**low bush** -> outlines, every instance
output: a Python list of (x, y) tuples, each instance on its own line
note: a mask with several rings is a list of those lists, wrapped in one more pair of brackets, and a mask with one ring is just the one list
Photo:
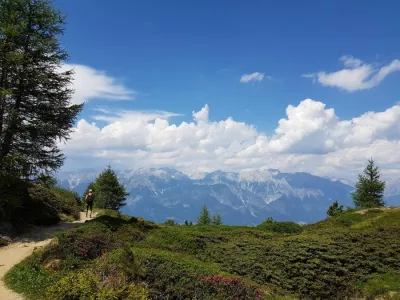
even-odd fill
[(60, 252), (62, 253), (64, 258), (68, 256), (72, 256), (76, 258), (87, 260), (91, 260), (101, 256), (104, 253), (111, 247), (110, 242), (111, 238), (104, 234), (89, 234), (83, 235), (77, 232), (68, 232), (59, 235), (58, 240)]
[[(386, 300), (399, 294), (400, 244), (400, 211), (383, 211), (356, 215), (346, 212), (337, 217), (312, 225), (302, 226), (292, 223), (269, 221), (257, 227), (207, 226), (162, 226), (137, 218), (124, 216), (113, 217), (106, 213), (82, 226), (60, 235), (58, 242), (13, 269), (7, 278), (13, 278), (13, 287), (25, 289), (26, 294), (43, 291), (51, 286), (48, 296), (54, 299), (75, 299), (77, 294), (85, 295), (84, 289), (90, 289), (96, 299), (130, 299), (129, 290), (151, 299), (255, 299), (259, 296), (263, 299), (330, 299), (371, 298), (382, 295)], [(80, 276), (74, 283), (74, 276)]]
[(73, 216), (62, 213), (61, 214), (60, 212), (59, 217), (62, 222), (74, 222), (76, 220)]
[(22, 181), (17, 178), (6, 173), (0, 172), (0, 222), (5, 221), (12, 221), (16, 210), (22, 208), (24, 202), (29, 196), (26, 182)]
[(382, 299), (400, 299), (400, 272), (389, 272), (384, 274), (378, 274), (371, 276), (369, 280), (364, 284), (361, 285), (366, 292), (367, 296), (373, 299), (379, 297)]
[(267, 220), (259, 225), (257, 226), (260, 228), (264, 230), (266, 230), (278, 233), (297, 234), (301, 233), (303, 231), (303, 227), (300, 225), (296, 223), (292, 222), (271, 222)]
[(366, 212), (369, 214), (377, 214), (382, 212), (382, 210), (378, 208), (374, 208), (376, 209), (370, 209)]
[(255, 285), (244, 280), (236, 277), (229, 278), (216, 274), (218, 275), (206, 276), (201, 277), (202, 283), (203, 281), (203, 286), (201, 290), (204, 296), (212, 296), (211, 300), (212, 299), (219, 299), (223, 300), (228, 299), (237, 299), (250, 300), (260, 298), (264, 298), (264, 291), (261, 289), (256, 287)]
[(80, 210), (78, 201), (79, 197), (73, 192), (57, 187), (35, 184), (11, 178), (9, 183), (0, 182), (0, 216), (4, 220), (9, 220), (15, 228), (24, 227), (24, 224), (45, 225), (51, 225), (57, 223), (62, 219), (67, 221), (71, 221), (79, 219)]
[(173, 219), (169, 219), (163, 224), (170, 226), (172, 226), (177, 225)]
[[(150, 249), (134, 249), (134, 253), (138, 259), (138, 263), (143, 272), (142, 279), (147, 283), (151, 290), (151, 299), (236, 299), (235, 297), (239, 297), (238, 299), (255, 299), (253, 298), (245, 298), (255, 295), (263, 296), (262, 291), (256, 286), (241, 280), (229, 279), (229, 274), (223, 273), (217, 264), (205, 263), (186, 255), (176, 254), (166, 251)], [(227, 286), (221, 280), (220, 287), (218, 282), (212, 280), (220, 277), (226, 278)]]
[(128, 223), (142, 224), (147, 228), (156, 228), (158, 227), (156, 223), (149, 221), (146, 220), (142, 218), (139, 218), (122, 214), (119, 212), (114, 210), (108, 209), (100, 209), (98, 212), (98, 216), (105, 216), (124, 221)]
[(70, 191), (63, 188), (57, 187), (52, 187), (50, 190), (56, 195), (57, 199), (56, 206), (56, 210), (57, 208), (58, 212), (66, 215), (71, 216), (76, 220), (78, 220), (80, 216), (81, 206), (79, 195), (75, 192)]
[(97, 262), (94, 268), (96, 272), (105, 275), (111, 274), (115, 270), (122, 272), (127, 279), (132, 280), (136, 280), (142, 277), (144, 273), (144, 269), (141, 268), (131, 248), (127, 244), (123, 247), (115, 250), (111, 252), (107, 253), (101, 258)]
[(0, 238), (0, 247), (4, 247), (8, 245), (8, 241), (5, 239), (1, 237)]
[(47, 290), (46, 295), (48, 299), (61, 300), (89, 300), (96, 299), (101, 300), (116, 299), (139, 300), (145, 300), (149, 299), (149, 292), (146, 286), (142, 284), (128, 283), (122, 272), (115, 272), (107, 276), (102, 276), (93, 272), (89, 269), (85, 269), (75, 272), (77, 273), (71, 272), (62, 278)]
[(47, 271), (41, 266), (45, 258), (45, 254), (42, 250), (34, 253), (32, 255), (21, 263), (13, 267), (6, 275), (4, 279), (7, 286), (17, 292), (24, 294), (25, 298), (30, 299), (43, 299), (43, 294), (46, 289), (56, 283), (59, 279), (58, 275)]
[(80, 260), (89, 261), (95, 259), (101, 256), (105, 253), (145, 239), (146, 235), (137, 223), (131, 223), (121, 218), (114, 218), (106, 215), (102, 215), (82, 226), (57, 235), (58, 241), (55, 251), (57, 254), (54, 258), (68, 259), (77, 259), (79, 264)]
[(361, 214), (348, 212), (346, 211), (337, 217), (335, 223), (342, 226), (349, 227), (358, 222), (359, 222), (366, 218)]
[(60, 218), (57, 209), (58, 204), (59, 200), (55, 194), (49, 189), (45, 187), (38, 185), (33, 185), (28, 189), (29, 193), (29, 199), (24, 204), (24, 208), (20, 211), (20, 215), (24, 221), (31, 224), (40, 225), (49, 225), (54, 224), (60, 221)]

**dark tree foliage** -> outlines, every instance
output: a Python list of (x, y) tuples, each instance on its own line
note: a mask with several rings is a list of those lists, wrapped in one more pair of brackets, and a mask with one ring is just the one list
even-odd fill
[(42, 173), (36, 178), (35, 183), (38, 184), (39, 184), (43, 186), (49, 188), (58, 186), (57, 185), (57, 179), (51, 176), (47, 175), (43, 173)]
[(211, 220), (211, 224), (216, 225), (222, 225), (222, 218), (220, 214), (214, 214)]
[(208, 209), (206, 206), (207, 205), (203, 205), (201, 213), (199, 217), (198, 216), (197, 224), (200, 225), (209, 225), (211, 224), (211, 220)]
[(17, 176), (26, 178), (35, 176), (42, 172), (48, 173), (57, 169), (63, 164), (64, 157), (57, 145), (68, 138), (76, 117), (82, 109), (83, 105), (71, 105), (71, 96), (73, 91), (69, 88), (73, 74), (72, 70), (62, 71), (62, 64), (68, 57), (67, 52), (61, 47), (58, 37), (63, 34), (64, 18), (52, 5), (50, 0), (0, 0), (0, 175), (13, 173)]
[(97, 178), (94, 185), (95, 199), (95, 203), (96, 207), (112, 209), (117, 211), (126, 204), (125, 202), (126, 198), (129, 194), (126, 190), (125, 186), (119, 183), (116, 173), (112, 169), (109, 165)]
[(363, 175), (361, 173), (358, 177), (359, 181), (356, 185), (356, 191), (352, 195), (354, 202), (356, 207), (361, 208), (381, 207), (385, 205), (383, 197), (385, 186), (385, 182), (380, 180), (380, 173), (379, 168), (375, 166), (374, 161), (370, 159), (367, 166), (364, 170)]
[(272, 217), (268, 217), (266, 221), (264, 222), (270, 223), (274, 223), (274, 221)]
[(166, 220), (164, 224), (169, 226), (173, 226), (176, 225), (175, 221), (173, 219), (170, 219)]
[(343, 205), (340, 205), (339, 207), (338, 201), (336, 201), (328, 208), (327, 213), (327, 215), (330, 217), (334, 217), (339, 215), (340, 214), (344, 211), (344, 209)]

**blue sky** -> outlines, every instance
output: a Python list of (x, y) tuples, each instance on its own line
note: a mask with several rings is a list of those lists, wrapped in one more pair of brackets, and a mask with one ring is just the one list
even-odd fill
[[(192, 111), (198, 111), (207, 103), (209, 107), (209, 122), (218, 122), (232, 116), (234, 121), (254, 125), (259, 135), (273, 136), (281, 118), (287, 118), (285, 111), (288, 105), (298, 106), (304, 99), (310, 98), (325, 104), (325, 109), (334, 108), (336, 117), (343, 121), (356, 118), (369, 111), (381, 112), (395, 106), (400, 99), (400, 73), (396, 59), (400, 59), (400, 23), (398, 19), (399, 1), (231, 1), (226, 0), (214, 1), (156, 1), (56, 0), (55, 5), (68, 15), (66, 33), (61, 39), (71, 56), (70, 64), (82, 65), (105, 72), (127, 90), (135, 91), (134, 101), (110, 101), (101, 96), (90, 98), (81, 117), (89, 123), (93, 121), (94, 109), (148, 111), (154, 110), (171, 112), (184, 115), (169, 118), (169, 125), (192, 121)], [(397, 138), (398, 128), (393, 123), (389, 134), (371, 137), (368, 143), (378, 140)], [(239, 81), (244, 74), (263, 73), (262, 81), (254, 80), (246, 83)], [(381, 78), (367, 82), (386, 66), (391, 67), (390, 72)], [(361, 71), (348, 74), (331, 75), (343, 69), (355, 70)], [(96, 123), (100, 129), (108, 124), (98, 119)], [(320, 153), (327, 154), (326, 148)]]

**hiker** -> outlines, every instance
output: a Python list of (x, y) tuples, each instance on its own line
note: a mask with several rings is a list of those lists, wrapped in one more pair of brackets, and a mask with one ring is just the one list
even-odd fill
[(89, 189), (88, 193), (85, 198), (86, 204), (86, 218), (88, 215), (88, 211), (90, 208), (90, 217), (91, 219), (92, 215), (94, 200), (95, 196), (92, 189)]

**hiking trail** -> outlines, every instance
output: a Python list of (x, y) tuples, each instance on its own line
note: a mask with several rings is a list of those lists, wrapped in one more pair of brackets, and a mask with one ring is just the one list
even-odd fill
[(94, 213), (94, 217), (90, 218), (86, 218), (85, 212), (80, 212), (80, 220), (72, 222), (59, 223), (58, 225), (43, 227), (39, 226), (18, 237), (8, 245), (0, 249), (0, 300), (23, 300), (24, 298), (20, 295), (6, 287), (3, 281), (4, 275), (14, 266), (29, 256), (36, 250), (48, 245), (56, 234), (62, 231), (68, 230), (82, 225), (85, 221), (90, 220), (96, 217), (97, 213)]

